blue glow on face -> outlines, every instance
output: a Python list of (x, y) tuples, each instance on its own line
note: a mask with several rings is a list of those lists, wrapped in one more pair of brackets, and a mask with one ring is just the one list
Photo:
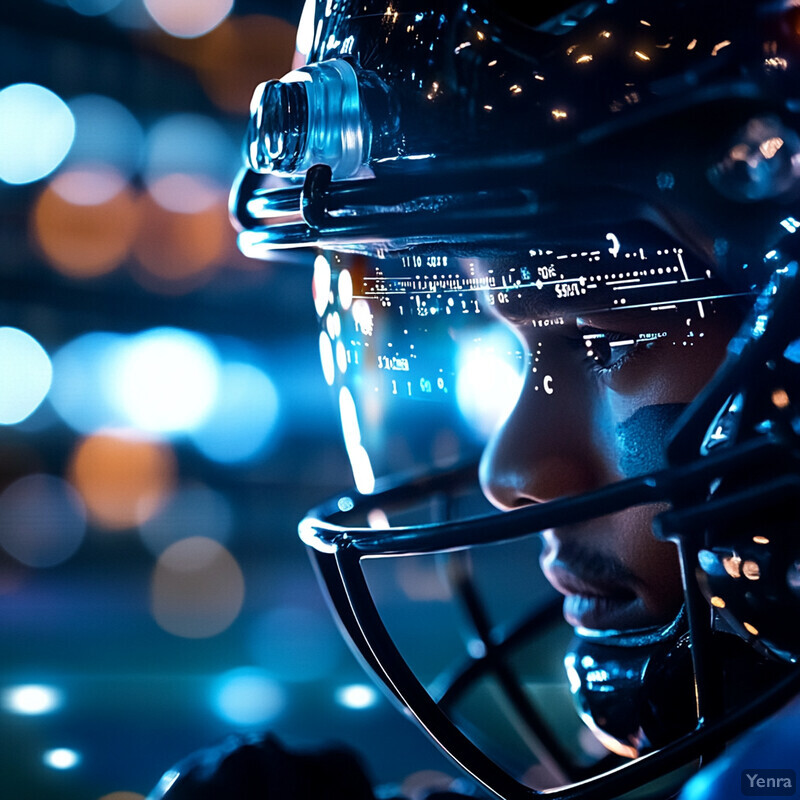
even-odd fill
[(521, 363), (518, 359), (520, 345), (510, 332), (498, 328), (489, 338), (468, 344), (460, 349), (456, 371), (456, 398), (459, 410), (466, 421), (479, 437), (488, 437), (494, 429), (512, 410), (522, 388)]
[(280, 685), (269, 677), (265, 671), (257, 668), (243, 667), (224, 673), (215, 683), (212, 690), (212, 705), (215, 711), (225, 722), (242, 727), (250, 727), (261, 726), (271, 722), (279, 716), (285, 706), (286, 700), (285, 694)]
[(61, 770), (68, 770), (77, 767), (81, 761), (81, 757), (79, 753), (73, 749), (61, 747), (49, 750), (44, 753), (43, 760), (46, 765), (54, 769)]
[(40, 404), (51, 387), (53, 368), (49, 357), (43, 348), (33, 337), (21, 330), (10, 327), (0, 327), (0, 362), (2, 373), (2, 379), (0, 383), (0, 424), (14, 424), (26, 419)]
[(208, 459), (223, 463), (238, 463), (251, 460), (262, 453), (269, 443), (277, 421), (279, 404), (277, 390), (267, 374), (252, 364), (231, 361), (221, 367), (219, 387), (213, 409), (202, 425), (195, 429), (191, 434), (193, 442)]
[(35, 716), (48, 714), (57, 710), (61, 707), (63, 700), (62, 694), (60, 690), (52, 686), (41, 684), (26, 684), (6, 688), (2, 694), (2, 707), (12, 713), (28, 716)]
[(75, 132), (75, 121), (66, 103), (50, 90), (36, 84), (18, 82), (0, 91), (0, 180), (13, 184), (25, 184), (42, 179), (55, 170), (67, 154), (72, 144)]
[(175, 434), (193, 431), (205, 422), (216, 402), (220, 375), (219, 359), (213, 347), (203, 336), (176, 328), (165, 327), (148, 330), (128, 339), (116, 353), (110, 388), (115, 408), (131, 427), (144, 433)]

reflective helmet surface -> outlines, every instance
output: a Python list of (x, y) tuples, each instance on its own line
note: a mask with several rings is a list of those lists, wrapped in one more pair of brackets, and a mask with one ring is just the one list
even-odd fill
[[(295, 71), (257, 87), (244, 149), (246, 164), (230, 197), (242, 251), (262, 259), (285, 247), (315, 249), (313, 288), (323, 374), (338, 404), (356, 488), (312, 511), (299, 526), (342, 628), (362, 661), (447, 753), (500, 798), (527, 798), (545, 790), (563, 797), (613, 797), (649, 781), (665, 794), (726, 741), (775, 709), (798, 689), (800, 585), (798, 422), (800, 165), (799, 12), (790, 2), (601, 2), (532, 4), (521, 11), (507, 3), (323, 0), (308, 3), (298, 35), (306, 55)], [(634, 602), (631, 579), (618, 569), (593, 565), (573, 547), (569, 571), (548, 551), (547, 531), (591, 531), (600, 538), (633, 514), (676, 559), (662, 575), (681, 574), (680, 591), (655, 615)], [(614, 427), (598, 424), (601, 403), (620, 406), (636, 375), (653, 377), (660, 362), (675, 386), (654, 386), (651, 399)], [(546, 451), (538, 486), (572, 486), (534, 496), (514, 481), (507, 453), (526, 449), (534, 438)], [(612, 472), (594, 463), (605, 448), (621, 454)], [(558, 472), (585, 433), (586, 444), (566, 477)]]

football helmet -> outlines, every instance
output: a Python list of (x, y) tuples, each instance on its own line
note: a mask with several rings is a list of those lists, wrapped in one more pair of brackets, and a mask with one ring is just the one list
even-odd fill
[[(664, 794), (736, 736), (798, 692), (800, 584), (798, 418), (800, 362), (800, 207), (800, 9), (791, 0), (671, 0), (653, 5), (630, 0), (517, 4), (484, 0), (308, 0), (299, 35), (307, 52), (295, 71), (257, 87), (231, 207), (242, 252), (262, 259), (289, 247), (315, 251), (313, 287), (323, 372), (337, 399), (356, 487), (311, 511), (299, 528), (343, 631), (362, 662), (442, 749), (495, 795), (510, 800), (537, 796), (607, 798), (647, 785)], [(566, 606), (537, 570), (547, 530), (582, 530), (598, 537), (626, 513), (639, 513), (656, 541), (674, 544), (681, 596), (658, 616), (634, 611), (624, 573), (575, 554), (571, 579), (551, 567), (550, 583), (621, 585), (604, 600)], [(626, 393), (622, 383), (650, 357), (668, 359), (674, 376), (686, 375), (692, 395), (646, 403), (615, 429), (599, 433), (589, 382), (606, 379), (617, 404)], [(537, 435), (550, 450), (540, 496), (527, 495), (510, 479), (493, 487), (492, 469), (507, 469), (506, 451)], [(613, 475), (593, 467), (600, 436), (624, 453)], [(584, 433), (585, 453), (562, 477), (558, 450), (574, 450)], [(576, 378), (563, 364), (577, 358), (591, 377)], [(558, 422), (569, 408), (570, 428)]]

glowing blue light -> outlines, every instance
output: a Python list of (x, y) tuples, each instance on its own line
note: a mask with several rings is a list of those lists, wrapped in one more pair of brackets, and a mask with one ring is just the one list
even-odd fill
[(46, 765), (54, 769), (62, 770), (66, 770), (74, 768), (80, 764), (81, 760), (80, 754), (74, 750), (62, 747), (49, 750), (44, 753), (43, 760)]
[(216, 352), (204, 337), (184, 330), (166, 327), (148, 330), (130, 338), (116, 354), (111, 390), (115, 407), (133, 428), (146, 432), (172, 434), (188, 432), (203, 424), (214, 406), (218, 391), (220, 367)]
[(373, 706), (377, 703), (379, 697), (377, 691), (371, 686), (364, 684), (354, 684), (339, 688), (336, 693), (336, 703), (350, 709), (361, 710), (369, 708)]
[[(157, 201), (168, 210), (190, 212), (201, 210), (216, 199), (215, 188), (224, 194), (238, 166), (240, 156), (238, 147), (219, 124), (210, 118), (199, 114), (174, 114), (158, 121), (147, 134), (144, 176), (146, 184)], [(186, 193), (174, 190), (175, 182), (163, 180), (174, 175), (195, 177), (194, 187), (205, 187), (206, 191), (194, 192), (198, 197), (194, 198)]]
[(56, 711), (62, 704), (63, 700), (61, 692), (56, 687), (40, 684), (26, 684), (7, 688), (2, 694), (2, 707), (9, 712), (29, 716), (45, 715)]
[(115, 167), (123, 176), (128, 177), (139, 168), (143, 158), (144, 134), (140, 124), (129, 110), (117, 101), (103, 95), (87, 94), (74, 98), (68, 102), (75, 120), (75, 141), (64, 163), (65, 167), (73, 168), (89, 166), (96, 167), (102, 165)]
[(0, 424), (15, 424), (27, 418), (40, 404), (50, 389), (52, 378), (52, 365), (49, 357), (40, 344), (30, 335), (16, 328), (8, 327), (0, 327), (0, 359), (3, 375), (0, 385)]
[(789, 344), (785, 350), (783, 356), (794, 363), (800, 364), (800, 339), (796, 339)]
[(800, 227), (800, 222), (793, 217), (789, 216), (779, 223), (790, 233), (795, 233)]
[(125, 338), (121, 335), (104, 332), (93, 332), (81, 336), (64, 345), (53, 355), (53, 382), (48, 398), (54, 409), (67, 424), (79, 433), (87, 434), (104, 427), (118, 427), (124, 424), (124, 417), (115, 408), (113, 402), (113, 380), (115, 360)]
[(273, 383), (263, 371), (254, 365), (240, 362), (230, 362), (221, 366), (219, 386), (214, 406), (202, 425), (196, 428), (191, 434), (193, 442), (206, 457), (220, 463), (236, 463), (249, 460), (261, 454), (269, 442), (277, 421), (279, 404), (277, 391)]
[(64, 101), (51, 91), (37, 84), (19, 83), (7, 87), (0, 92), (0, 180), (13, 184), (25, 184), (41, 179), (55, 170), (67, 154), (73, 141), (75, 130), (74, 118)]
[(281, 714), (286, 702), (285, 693), (277, 682), (273, 680), (261, 669), (250, 667), (243, 667), (225, 673), (217, 680), (213, 688), (212, 705), (217, 714), (226, 722), (245, 727), (261, 726), (274, 720)]
[(510, 413), (522, 388), (522, 377), (520, 373), (520, 362), (515, 358), (520, 346), (508, 334), (499, 330), (492, 336), (480, 341), (473, 342), (460, 350), (457, 365), (456, 398), (459, 409), (465, 420), (479, 437), (486, 438), (502, 420)]

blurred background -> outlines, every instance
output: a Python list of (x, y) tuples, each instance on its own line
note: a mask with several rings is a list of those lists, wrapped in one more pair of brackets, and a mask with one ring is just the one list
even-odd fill
[(3, 656), (0, 662), (0, 797), (10, 800), (135, 800), (147, 794), (164, 770), (184, 755), (236, 731), (274, 730), (294, 747), (340, 742), (358, 745), (377, 782), (415, 781), (423, 770), (449, 770), (430, 744), (373, 689), (337, 635), (295, 531), (304, 510), (352, 483), (333, 402), (319, 368), (317, 318), (312, 300), (310, 256), (277, 256), (274, 262), (248, 260), (238, 253), (226, 208), (254, 86), (289, 71), (301, 5), (295, 0), (29, 0), (3, 3), (0, 12), (0, 620)]

